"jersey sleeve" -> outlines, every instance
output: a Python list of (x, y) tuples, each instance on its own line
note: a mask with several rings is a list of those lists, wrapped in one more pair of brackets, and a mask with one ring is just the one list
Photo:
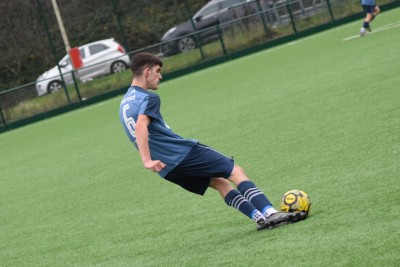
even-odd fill
[(147, 115), (148, 116), (155, 119), (158, 119), (159, 117), (160, 111), (159, 113), (160, 107), (160, 100), (158, 96), (146, 96), (146, 97), (143, 102), (140, 109), (139, 114)]

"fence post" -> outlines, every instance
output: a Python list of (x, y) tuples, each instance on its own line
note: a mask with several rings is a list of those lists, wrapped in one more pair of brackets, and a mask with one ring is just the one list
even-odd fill
[(221, 46), (223, 50), (225, 58), (227, 55), (227, 53), (223, 38), (222, 33), (221, 35), (221, 30), (219, 26), (220, 25), (215, 26), (217, 27), (218, 36), (220, 40)]
[(326, 0), (329, 12), (332, 22), (336, 21), (335, 20), (332, 9), (331, 5), (330, 0)]
[(115, 0), (111, 0), (113, 6), (113, 10), (117, 20), (118, 28), (122, 37), (124, 46), (127, 51), (131, 50), (130, 49), (128, 46), (126, 38), (122, 24), (120, 17), (119, 10), (117, 7), (117, 2), (116, 4)]
[[(185, 0), (185, 6), (187, 11), (189, 15), (189, 18), (190, 20), (194, 31), (197, 32), (197, 30), (192, 18), (192, 13), (190, 7), (190, 6), (187, 0)], [(204, 53), (203, 51), (201, 42), (199, 42), (198, 38), (198, 34), (196, 34), (194, 35), (196, 44), (199, 48), (201, 54), (201, 58), (204, 60), (205, 58)]]
[(76, 89), (77, 94), (79, 102), (82, 102), (82, 98), (81, 97), (79, 88), (78, 84), (76, 80), (75, 73), (75, 71), (72, 71), (71, 73), (73, 80), (75, 89)]
[(62, 86), (64, 90), (68, 103), (71, 103), (71, 101), (67, 88), (63, 75), (63, 74), (60, 67), (58, 63), (57, 64), (58, 68), (62, 82)]
[(262, 8), (259, 1), (261, 0), (256, 0), (257, 8), (261, 19), (263, 24), (264, 30), (267, 35), (271, 32), (270, 31), (265, 20), (265, 17), (262, 11), (264, 10)]
[(297, 33), (297, 30), (294, 19), (290, 1), (291, 0), (286, 0), (287, 7), (289, 14), (292, 26), (293, 29), (295, 34), (297, 35), (298, 31)]
[(50, 45), (53, 56), (57, 64), (57, 57), (54, 45), (52, 41), (48, 27), (48, 24), (46, 19), (44, 15), (43, 17), (43, 12), (41, 2), (41, 0), (39, 0), (37, 1), (38, 5), (38, 10), (40, 17), (40, 18), (43, 22), (46, 34)]
[(4, 126), (6, 126), (6, 122), (3, 112), (1, 104), (1, 100), (0, 103), (0, 114), (3, 125)]
[(62, 82), (62, 85), (64, 89), (68, 102), (68, 103), (72, 103), (71, 102), (65, 83), (64, 78), (61, 71), (57, 58), (55, 47), (52, 40), (51, 35), (49, 31), (47, 21), (43, 15), (41, 3), (39, 2), (42, 0), (39, 0), (37, 1), (38, 5), (38, 9), (40, 16), (41, 20), (43, 21), (47, 37), (53, 54), (54, 58), (55, 61), (59, 71)]

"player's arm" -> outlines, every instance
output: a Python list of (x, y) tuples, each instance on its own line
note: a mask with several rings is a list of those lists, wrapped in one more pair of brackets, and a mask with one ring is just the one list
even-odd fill
[(146, 115), (139, 115), (135, 127), (136, 141), (138, 148), (144, 167), (154, 172), (158, 172), (162, 170), (166, 165), (162, 162), (158, 160), (152, 160), (151, 157), (148, 140), (148, 127), (152, 119)]

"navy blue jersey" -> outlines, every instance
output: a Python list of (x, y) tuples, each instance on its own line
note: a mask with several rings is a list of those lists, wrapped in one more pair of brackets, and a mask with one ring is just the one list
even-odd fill
[(132, 86), (128, 91), (121, 101), (119, 113), (121, 123), (129, 139), (135, 146), (137, 148), (135, 132), (135, 123), (137, 120), (139, 115), (143, 114), (150, 117), (151, 121), (148, 127), (149, 135), (149, 147), (152, 160), (159, 160), (166, 164), (165, 168), (159, 172), (160, 176), (164, 177), (182, 161), (192, 148), (194, 146), (199, 142), (193, 139), (185, 139), (174, 133), (164, 121), (160, 112), (160, 99), (158, 95), (143, 89), (137, 86)]

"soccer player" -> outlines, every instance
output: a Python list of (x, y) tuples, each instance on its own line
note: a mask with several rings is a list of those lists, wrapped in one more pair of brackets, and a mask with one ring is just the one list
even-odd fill
[(371, 29), (370, 24), (374, 19), (380, 12), (380, 10), (379, 6), (376, 5), (375, 0), (361, 0), (361, 2), (365, 15), (366, 15), (362, 26), (360, 32), (359, 31), (360, 36), (365, 36), (367, 33), (367, 31), (371, 32)]
[[(160, 99), (158, 95), (148, 90), (157, 90), (162, 77), (161, 70), (163, 63), (158, 57), (148, 53), (139, 53), (134, 56), (131, 62), (131, 70), (133, 74), (133, 79), (130, 87), (120, 103), (119, 117), (124, 129), (129, 139), (138, 150), (144, 167), (159, 174), (164, 179), (178, 185), (195, 194), (204, 195), (208, 187), (217, 190), (228, 205), (235, 208), (257, 223), (257, 230), (273, 228), (285, 224), (293, 223), (307, 218), (307, 213), (301, 212), (288, 213), (276, 211), (265, 195), (246, 175), (243, 169), (234, 163), (234, 160), (205, 145), (201, 144), (195, 139), (186, 139), (173, 132), (165, 122), (160, 112)], [(237, 190), (233, 187), (232, 183), (237, 186)]]

